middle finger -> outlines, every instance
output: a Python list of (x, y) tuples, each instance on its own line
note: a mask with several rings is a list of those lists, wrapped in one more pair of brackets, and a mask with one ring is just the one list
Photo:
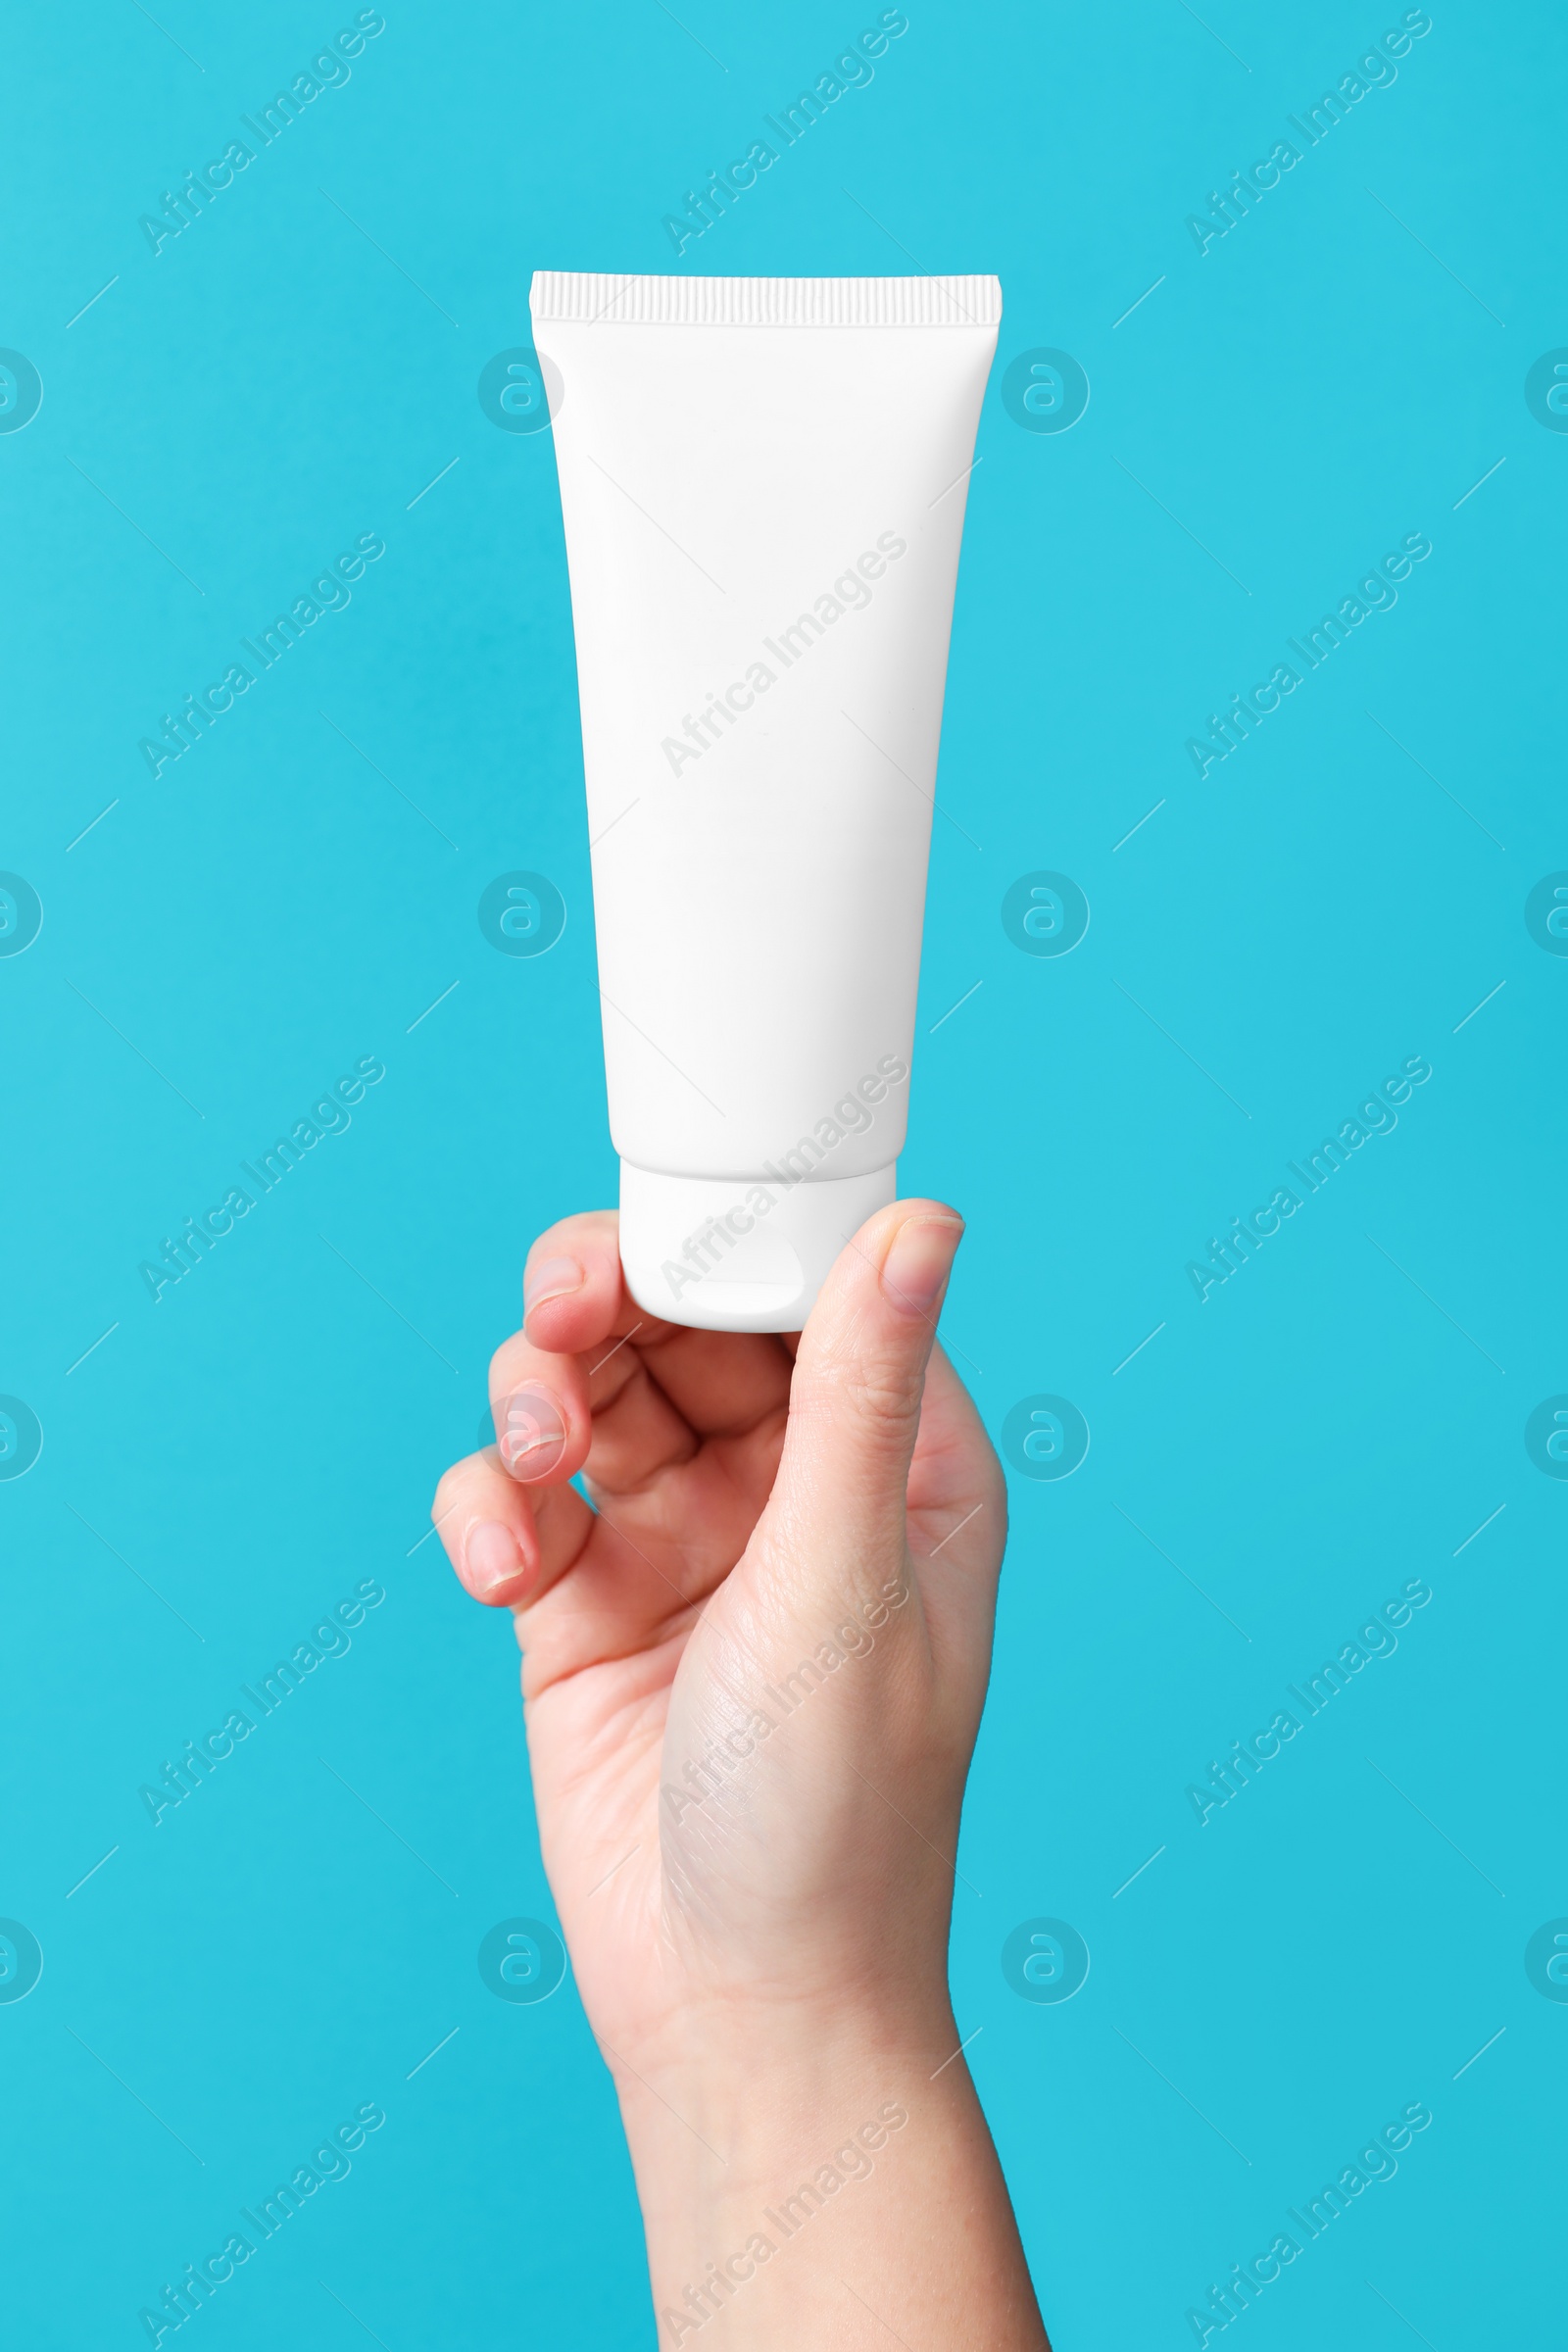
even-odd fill
[(526, 1484), (561, 1484), (582, 1469), (610, 1494), (633, 1493), (663, 1470), (693, 1458), (701, 1442), (650, 1375), (637, 1351), (633, 1335), (586, 1356), (558, 1354), (536, 1348), (520, 1332), (503, 1344), (489, 1367), (492, 1411), (502, 1462), (512, 1477)]

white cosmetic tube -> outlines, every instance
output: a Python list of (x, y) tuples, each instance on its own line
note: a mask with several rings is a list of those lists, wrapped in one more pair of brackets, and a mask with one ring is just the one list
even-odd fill
[(896, 1197), (896, 1159), (905, 1140), (925, 887), (952, 610), (974, 438), (1002, 312), (996, 278), (708, 279), (537, 272), (530, 291), (535, 342), (553, 417), (575, 630), (611, 1131), (620, 1161), (620, 1251), (632, 1297), (652, 1314), (700, 1329), (799, 1330), (834, 1258), (864, 1219)]

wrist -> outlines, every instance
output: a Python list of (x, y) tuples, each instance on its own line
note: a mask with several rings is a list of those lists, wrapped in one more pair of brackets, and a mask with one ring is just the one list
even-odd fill
[(908, 2101), (956, 2051), (959, 2038), (945, 1990), (930, 1998), (874, 2009), (809, 2007), (798, 2003), (694, 2006), (654, 2034), (644, 2034), (630, 2049), (600, 2044), (612, 2069), (633, 2156), (685, 2175), (693, 2191), (764, 2184), (780, 2165), (800, 2161), (801, 2136), (834, 2130), (846, 2100)]
[[(916, 2351), (966, 2343), (956, 2277), (911, 2290), (928, 2259), (923, 2237), (951, 2232), (958, 2213), (1001, 2212), (998, 2259), (1021, 2273), (999, 2172), (946, 1999), (899, 2014), (762, 2012), (682, 2022), (677, 2050), (614, 2067), (642, 2204), (660, 2344), (682, 2347), (721, 2315), (725, 2326), (712, 2341), (734, 2352), (770, 2352), (773, 2346), (864, 2344), (870, 2308)], [(946, 2333), (928, 2334), (946, 2301)], [(996, 2339), (1032, 2345), (1041, 2339), (1029, 2333)]]

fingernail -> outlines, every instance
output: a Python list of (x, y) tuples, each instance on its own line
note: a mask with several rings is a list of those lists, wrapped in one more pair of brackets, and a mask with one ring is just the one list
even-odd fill
[(584, 1274), (581, 1264), (573, 1257), (562, 1255), (544, 1261), (530, 1268), (525, 1276), (523, 1296), (525, 1316), (550, 1299), (570, 1295), (582, 1287)]
[(463, 1550), (462, 1579), (469, 1593), (483, 1599), (521, 1574), (524, 1564), (518, 1543), (512, 1530), (500, 1522), (473, 1522), (466, 1535)]
[(512, 1476), (524, 1484), (547, 1476), (558, 1464), (564, 1449), (567, 1434), (564, 1418), (556, 1397), (542, 1387), (528, 1386), (514, 1393), (505, 1402), (497, 1443), (503, 1463)]
[(881, 1280), (886, 1297), (904, 1312), (928, 1317), (942, 1292), (964, 1229), (960, 1219), (919, 1217), (909, 1219), (899, 1227), (883, 1264)]

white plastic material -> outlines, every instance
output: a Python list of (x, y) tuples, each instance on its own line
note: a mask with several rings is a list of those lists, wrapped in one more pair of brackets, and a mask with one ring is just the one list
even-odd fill
[(620, 1172), (620, 1253), (630, 1294), (651, 1314), (699, 1329), (766, 1332), (799, 1330), (835, 1259), (863, 1222), (896, 1197), (896, 1168), (892, 1163), (863, 1175), (787, 1186), (763, 1177), (752, 1183), (646, 1171), (623, 1159)]
[[(928, 849), (953, 602), (974, 438), (1002, 309), (995, 278), (699, 279), (539, 272), (532, 284), (535, 344), (551, 396), (575, 629), (611, 1131), (624, 1165), (622, 1253), (635, 1296), (654, 1312), (703, 1328), (798, 1329), (849, 1225), (891, 1198), (906, 1127)], [(697, 1230), (760, 1187), (775, 1203), (689, 1283), (662, 1275)]]

